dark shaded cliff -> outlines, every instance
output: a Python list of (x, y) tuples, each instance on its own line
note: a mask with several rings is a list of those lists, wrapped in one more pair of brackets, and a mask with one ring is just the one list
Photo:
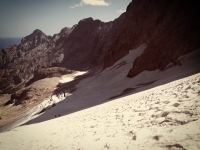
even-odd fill
[(116, 36), (120, 30), (125, 18), (125, 14), (122, 14), (120, 17), (113, 21), (105, 23), (100, 21), (101, 20), (93, 20), (92, 18), (88, 18), (80, 21), (74, 30), (69, 36), (66, 40), (64, 45), (63, 46), (65, 56), (64, 57), (64, 62), (62, 65), (63, 67), (66, 66), (70, 69), (81, 70), (85, 68), (91, 68), (101, 63), (102, 63), (103, 60), (107, 52), (114, 40)]
[(131, 70), (129, 72), (127, 76), (129, 77), (133, 77), (145, 70), (149, 70), (150, 71), (158, 69), (163, 70), (170, 62), (175, 65), (180, 64), (177, 60), (177, 58), (183, 55), (193, 51), (200, 47), (200, 13), (198, 9), (199, 7), (197, 1), (192, 1), (186, 0), (182, 1), (174, 0), (165, 0), (161, 1), (157, 0), (132, 0), (132, 1), (127, 8), (126, 17), (125, 21), (121, 30), (113, 44), (112, 44), (110, 49), (104, 60), (104, 68), (108, 67), (112, 65), (118, 60), (127, 54), (128, 54), (128, 51), (137, 47), (143, 43), (147, 43), (147, 47), (142, 55), (136, 59)]

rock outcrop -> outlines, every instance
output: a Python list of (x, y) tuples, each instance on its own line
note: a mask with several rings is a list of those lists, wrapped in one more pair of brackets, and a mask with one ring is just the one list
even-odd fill
[(147, 47), (142, 55), (136, 59), (131, 70), (129, 72), (127, 76), (129, 77), (133, 77), (145, 70), (152, 71), (157, 69), (161, 70), (165, 68), (169, 63), (173, 63), (175, 65), (182, 65), (176, 60), (181, 56), (197, 49), (200, 47), (200, 13), (198, 9), (199, 4), (194, 1), (189, 1), (167, 0), (160, 1), (152, 0), (147, 1), (143, 0), (132, 0), (132, 1), (127, 8), (126, 17), (122, 28), (120, 32), (116, 38), (104, 60), (104, 69), (114, 64), (118, 60), (128, 54), (128, 51), (137, 47), (143, 43), (147, 43)]

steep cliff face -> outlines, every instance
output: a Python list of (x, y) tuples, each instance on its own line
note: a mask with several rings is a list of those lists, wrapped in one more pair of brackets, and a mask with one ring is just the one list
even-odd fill
[(112, 65), (118, 60), (124, 56), (128, 54), (128, 51), (137, 47), (143, 43), (147, 43), (147, 47), (142, 55), (136, 59), (131, 70), (129, 72), (127, 76), (129, 77), (133, 77), (145, 70), (149, 70), (150, 71), (158, 69), (163, 70), (170, 62), (176, 65), (181, 63), (176, 61), (178, 57), (193, 51), (200, 47), (200, 30), (199, 25), (200, 17), (197, 3), (195, 1), (191, 1), (165, 0), (161, 1), (151, 0), (147, 1), (143, 0), (132, 0), (132, 1), (127, 8), (126, 17), (125, 21), (121, 30), (119, 34), (110, 49), (104, 60), (104, 68), (108, 67)]
[(117, 19), (108, 23), (104, 23), (99, 20), (94, 20), (91, 18), (83, 19), (76, 25), (71, 28), (63, 28), (60, 33), (56, 34), (52, 37), (51, 36), (47, 36), (41, 31), (37, 29), (31, 34), (21, 39), (21, 44), (17, 46), (13, 46), (0, 50), (0, 93), (12, 93), (21, 88), (32, 78), (36, 81), (37, 77), (34, 77), (34, 73), (41, 69), (41, 68), (46, 69), (50, 67), (62, 67), (67, 68), (71, 70), (80, 70), (89, 69), (101, 63), (121, 27), (122, 24), (125, 18), (125, 13)]
[(61, 30), (60, 33), (56, 34), (53, 35), (53, 39), (55, 43), (56, 46), (62, 45), (65, 40), (67, 39), (70, 34), (74, 29), (76, 26), (75, 24), (72, 28), (70, 28), (66, 27)]
[[(78, 69), (90, 68), (99, 64), (102, 63), (103, 59), (119, 31), (120, 30), (125, 18), (125, 14), (122, 14), (119, 18), (111, 22), (104, 23), (99, 20), (93, 20), (92, 18), (88, 18), (80, 21), (73, 31), (66, 40), (63, 49), (65, 49), (65, 61), (62, 66), (66, 66), (71, 69)], [(74, 60), (76, 60), (76, 63), (74, 63)]]

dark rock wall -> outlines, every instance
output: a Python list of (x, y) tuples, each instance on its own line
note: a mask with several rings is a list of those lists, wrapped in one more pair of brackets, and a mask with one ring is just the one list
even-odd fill
[(142, 55), (136, 59), (134, 63), (132, 68), (127, 76), (132, 78), (144, 70), (148, 70), (151, 71), (157, 69), (161, 70), (167, 65), (171, 62), (176, 63), (177, 58), (183, 55), (193, 51), (200, 47), (200, 34), (199, 21), (200, 17), (198, 8), (199, 4), (195, 1), (183, 0), (185, 1), (171, 0), (161, 0), (163, 1), (155, 0), (132, 0), (132, 1), (127, 8), (126, 17), (125, 21), (121, 30), (115, 41), (112, 45), (109, 51), (104, 60), (104, 68), (108, 67), (112, 65), (118, 60), (127, 54), (128, 54), (128, 51), (137, 47), (143, 43), (147, 43), (147, 47)]
[(103, 59), (119, 31), (120, 30), (125, 18), (125, 14), (122, 14), (119, 18), (111, 22), (104, 23), (99, 20), (93, 20), (92, 18), (88, 18), (80, 21), (73, 31), (66, 40), (63, 49), (65, 49), (65, 61), (62, 66), (66, 66), (70, 69), (78, 69), (90, 68), (102, 63)]

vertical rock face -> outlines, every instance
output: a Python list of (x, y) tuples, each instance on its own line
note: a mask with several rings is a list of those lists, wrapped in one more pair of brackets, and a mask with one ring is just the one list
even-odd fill
[[(119, 18), (111, 22), (104, 23), (99, 20), (93, 20), (92, 18), (88, 18), (80, 21), (71, 34), (67, 38), (63, 47), (65, 50), (64, 55), (65, 53), (65, 61), (62, 66), (66, 66), (71, 69), (80, 69), (89, 68), (99, 64), (102, 63), (103, 59), (119, 31), (125, 18), (125, 14), (122, 14)], [(74, 60), (76, 60), (76, 63), (74, 63)]]
[(62, 45), (65, 40), (67, 39), (70, 34), (74, 29), (76, 26), (75, 24), (72, 28), (70, 28), (66, 27), (61, 30), (60, 33), (56, 34), (54, 34), (53, 39), (55, 43), (56, 46)]
[(99, 20), (94, 20), (91, 18), (83, 19), (76, 25), (71, 28), (63, 28), (60, 33), (56, 34), (52, 37), (51, 36), (47, 36), (41, 31), (37, 29), (31, 34), (21, 39), (21, 44), (17, 46), (12, 46), (2, 50), (0, 50), (0, 93), (12, 93), (24, 86), (34, 75), (34, 72), (41, 69), (41, 68), (46, 69), (50, 67), (62, 67), (67, 68), (73, 70), (81, 70), (88, 69), (102, 63), (103, 59), (119, 31), (123, 22), (125, 18), (125, 13), (117, 19), (108, 23), (104, 23)]
[(175, 64), (178, 57), (193, 51), (200, 47), (200, 15), (196, 1), (191, 1), (187, 0), (183, 1), (173, 0), (162, 0), (164, 1), (151, 0), (147, 1), (143, 0), (132, 0), (132, 1), (127, 8), (126, 17), (125, 21), (121, 30), (116, 38), (104, 60), (104, 68), (108, 67), (112, 65), (119, 59), (126, 55), (130, 49), (134, 49), (143, 43), (147, 43), (147, 47), (142, 55), (136, 59), (131, 70), (129, 72), (127, 76), (132, 78), (144, 70), (148, 70), (150, 71), (158, 69), (162, 70), (167, 65), (171, 62)]

